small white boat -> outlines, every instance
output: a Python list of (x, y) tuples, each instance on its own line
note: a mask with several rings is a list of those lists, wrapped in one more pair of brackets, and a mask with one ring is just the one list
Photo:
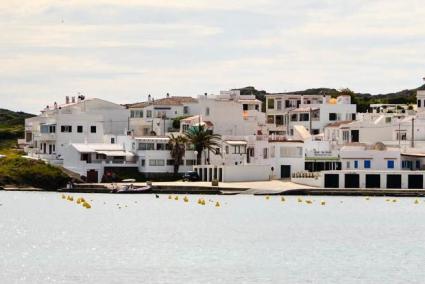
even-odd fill
[(147, 193), (152, 193), (152, 189), (151, 186), (147, 185), (146, 186), (138, 187), (133, 186), (133, 184), (129, 184), (131, 185), (125, 185), (113, 191), (114, 193), (127, 194), (135, 194), (140, 193), (138, 194)]

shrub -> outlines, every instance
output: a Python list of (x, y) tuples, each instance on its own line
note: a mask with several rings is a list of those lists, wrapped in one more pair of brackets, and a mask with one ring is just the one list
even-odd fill
[(64, 187), (69, 180), (69, 177), (57, 167), (47, 164), (41, 161), (22, 158), (9, 158), (11, 157), (0, 160), (0, 184), (9, 184), (19, 186), (30, 186), (45, 189), (56, 189)]

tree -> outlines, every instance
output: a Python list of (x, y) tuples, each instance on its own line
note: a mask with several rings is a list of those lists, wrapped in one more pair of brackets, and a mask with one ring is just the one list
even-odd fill
[(188, 129), (188, 130), (185, 134), (190, 143), (193, 143), (194, 147), (197, 152), (197, 165), (201, 164), (202, 153), (206, 148), (209, 152), (211, 150), (215, 151), (216, 147), (220, 147), (220, 143), (221, 137), (219, 134), (214, 134), (210, 131), (205, 128), (202, 124), (201, 126), (192, 127)]
[(185, 145), (187, 144), (188, 140), (185, 136), (174, 136), (174, 134), (170, 134), (168, 143), (170, 150), (170, 154), (173, 160), (173, 170), (175, 175), (177, 175), (179, 170), (180, 165), (183, 163), (183, 158), (185, 154)]

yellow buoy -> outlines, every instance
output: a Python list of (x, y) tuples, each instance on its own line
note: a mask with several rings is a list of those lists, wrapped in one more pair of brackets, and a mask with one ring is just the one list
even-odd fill
[(220, 207), (220, 203), (217, 201), (215, 205), (215, 207)]
[(312, 204), (312, 201), (310, 200), (306, 200), (307, 205), (308, 204)]
[(386, 199), (386, 202), (390, 202), (390, 199)]
[(168, 199), (170, 199), (171, 201), (172, 197), (171, 194), (170, 196), (169, 194)]
[(78, 198), (76, 202), (78, 204), (80, 204), (82, 202), (80, 198)]
[(326, 205), (326, 202), (325, 201), (321, 201), (321, 205)]
[(87, 208), (88, 210), (89, 208), (90, 210), (91, 206), (89, 203), (85, 202), (83, 202), (83, 207)]
[(285, 202), (285, 198), (283, 197), (281, 197), (281, 201), (284, 202)]
[(183, 200), (185, 200), (183, 201), (187, 203), (189, 200), (186, 195)]
[(178, 200), (180, 198), (177, 196), (176, 195), (175, 200)]
[(397, 202), (397, 199), (393, 199), (392, 201), (393, 203)]
[(74, 198), (71, 196), (69, 196), (69, 201), (74, 201)]
[(303, 200), (301, 198), (298, 198), (297, 200), (300, 204)]
[(414, 203), (417, 204), (419, 204), (419, 200), (417, 198)]
[(66, 197), (63, 193), (62, 195), (62, 199), (66, 199)]
[(266, 196), (266, 200), (269, 200), (270, 198), (270, 196)]
[(368, 197), (364, 198), (367, 200), (370, 200), (370, 198)]

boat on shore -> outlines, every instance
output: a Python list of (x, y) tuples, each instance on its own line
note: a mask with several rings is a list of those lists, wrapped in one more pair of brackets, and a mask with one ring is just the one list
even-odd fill
[(112, 193), (123, 194), (145, 194), (152, 193), (152, 187), (148, 185), (139, 187), (132, 186), (134, 185), (132, 184), (128, 185), (124, 185), (120, 187), (113, 189)]

